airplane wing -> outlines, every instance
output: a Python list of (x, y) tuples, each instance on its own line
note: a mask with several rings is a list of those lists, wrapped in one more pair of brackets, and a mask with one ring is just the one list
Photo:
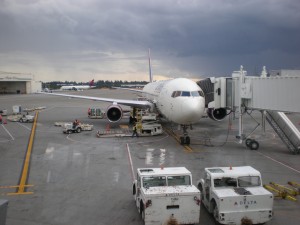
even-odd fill
[(148, 101), (129, 100), (121, 99), (103, 98), (88, 96), (73, 95), (54, 93), (49, 93), (41, 92), (39, 93), (50, 95), (60, 96), (72, 98), (76, 98), (89, 100), (96, 101), (110, 102), (114, 104), (126, 105), (127, 106), (144, 109), (152, 108), (154, 105), (154, 104)]
[(111, 87), (114, 89), (128, 90), (128, 91), (140, 93), (145, 93), (143, 90), (139, 89), (126, 88), (122, 87)]

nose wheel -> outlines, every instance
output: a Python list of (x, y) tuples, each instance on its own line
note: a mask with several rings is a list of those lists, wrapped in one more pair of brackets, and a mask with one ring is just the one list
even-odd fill
[(180, 139), (180, 144), (183, 145), (189, 145), (190, 143), (190, 137), (188, 136), (181, 136)]
[(186, 125), (181, 125), (183, 130), (183, 136), (180, 137), (180, 144), (183, 145), (190, 145), (190, 136), (189, 138), (187, 130), (188, 126)]

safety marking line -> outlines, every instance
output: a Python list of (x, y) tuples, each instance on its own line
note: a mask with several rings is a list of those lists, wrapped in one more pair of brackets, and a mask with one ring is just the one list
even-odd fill
[(257, 151), (256, 150), (257, 153), (275, 162), (285, 167), (294, 171), (295, 172), (300, 174), (300, 171), (293, 168), (279, 161), (278, 161), (275, 159), (269, 156), (265, 155), (264, 154)]
[(39, 111), (36, 111), (36, 112), (32, 128), (30, 136), (27, 150), (23, 167), (19, 184), (18, 191), (15, 193), (8, 193), (8, 195), (16, 195), (29, 194), (33, 194), (33, 192), (27, 192), (25, 189), (27, 185), (27, 181), (29, 173), (29, 168), (32, 150), (36, 127), (37, 125), (37, 120)]
[(134, 183), (135, 178), (134, 173), (132, 160), (130, 151), (128, 142), (126, 145), (127, 147), (128, 159), (129, 157), (129, 162), (131, 169), (131, 174), (132, 180)]
[(6, 194), (9, 196), (20, 195), (29, 195), (34, 193), (35, 192), (30, 192), (26, 191), (28, 192), (24, 192), (20, 193), (22, 192), (10, 193)]
[(4, 130), (8, 133), (11, 138), (11, 140), (15, 140), (13, 136), (11, 134), (6, 128), (3, 124), (1, 124)]
[(21, 123), (19, 121), (18, 124), (22, 126), (28, 130), (31, 131), (31, 128), (29, 128)]
[[(8, 195), (6, 196), (18, 195), (33, 194), (33, 192), (27, 192), (29, 191), (22, 193), (15, 192), (13, 193), (1, 193), (1, 195)], [(0, 189), (15, 189), (21, 187), (18, 185), (13, 185), (9, 186), (0, 186)], [(35, 186), (33, 185), (24, 185), (25, 188), (29, 188)]]
[[(10, 186), (0, 186), (0, 189), (6, 189), (15, 188), (19, 188), (19, 185), (12, 185)], [(32, 187), (35, 185), (23, 185), (26, 187)]]
[[(180, 141), (179, 137), (172, 132), (168, 129), (164, 127), (164, 130), (171, 136), (179, 143), (180, 143)], [(188, 153), (192, 153), (193, 151), (193, 149), (187, 145), (181, 145), (183, 146), (185, 150), (184, 151)]]
[(129, 126), (127, 125), (122, 124), (118, 126), (122, 129), (129, 129)]
[(188, 147), (190, 146), (184, 145), (183, 147), (185, 148), (185, 152), (192, 153), (193, 152), (192, 148)]

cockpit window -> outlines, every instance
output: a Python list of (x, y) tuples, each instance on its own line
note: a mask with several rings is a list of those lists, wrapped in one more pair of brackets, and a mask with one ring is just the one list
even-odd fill
[(199, 96), (204, 97), (204, 93), (201, 91), (192, 91), (191, 94), (193, 97), (198, 97)]
[(175, 91), (172, 93), (172, 97), (175, 98), (179, 96), (181, 96), (181, 91)]
[(201, 91), (191, 91), (193, 92), (185, 91), (174, 91), (171, 96), (174, 98), (179, 97), (177, 96), (187, 97), (191, 97), (189, 96), (196, 97), (200, 97), (198, 96), (204, 97), (204, 95), (203, 91), (199, 90)]
[(186, 91), (182, 91), (181, 96), (188, 97), (186, 96), (190, 96), (190, 92)]

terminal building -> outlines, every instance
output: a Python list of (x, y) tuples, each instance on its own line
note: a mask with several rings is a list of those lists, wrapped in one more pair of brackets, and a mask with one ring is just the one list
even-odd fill
[(29, 94), (39, 92), (42, 90), (42, 82), (40, 81), (36, 81), (33, 74), (20, 73), (4, 72), (0, 71), (0, 94)]

